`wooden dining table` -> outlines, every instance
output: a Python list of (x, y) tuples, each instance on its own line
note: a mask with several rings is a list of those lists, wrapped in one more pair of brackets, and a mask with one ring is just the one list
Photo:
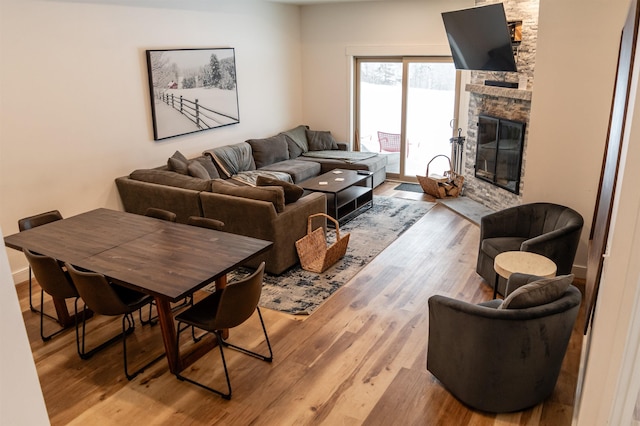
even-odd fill
[(177, 336), (171, 304), (214, 282), (217, 290), (227, 285), (227, 273), (268, 250), (274, 243), (249, 237), (192, 226), (109, 209), (101, 208), (4, 237), (6, 247), (18, 250), (27, 249), (109, 277), (126, 286), (153, 296), (157, 305), (158, 316), (170, 371), (174, 373), (180, 372), (212, 347), (215, 341), (196, 346), (190, 351), (180, 354), (177, 347)]

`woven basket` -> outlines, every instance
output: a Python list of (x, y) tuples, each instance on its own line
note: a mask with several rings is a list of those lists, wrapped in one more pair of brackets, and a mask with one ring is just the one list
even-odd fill
[[(332, 217), (323, 213), (317, 213), (309, 216), (308, 220), (307, 235), (300, 239), (295, 243), (302, 268), (311, 272), (322, 273), (345, 255), (350, 235), (349, 232), (341, 237), (339, 229), (339, 223)], [(313, 217), (325, 217), (335, 223), (336, 241), (328, 247), (325, 235), (325, 229), (321, 227), (311, 231), (312, 221)]]
[[(436, 198), (444, 198), (448, 196), (455, 197), (459, 195), (464, 182), (464, 177), (453, 170), (450, 158), (448, 156), (440, 154), (432, 158), (427, 165), (426, 172), (426, 176), (416, 176), (424, 192)], [(442, 157), (446, 158), (449, 164), (449, 170), (444, 172), (443, 176), (429, 175), (429, 166), (437, 157)]]

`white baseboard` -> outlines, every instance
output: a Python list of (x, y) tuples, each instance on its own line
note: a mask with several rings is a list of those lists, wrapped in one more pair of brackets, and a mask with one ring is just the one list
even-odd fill
[(25, 281), (28, 281), (28, 273), (29, 269), (30, 268), (26, 267), (24, 268), (16, 271), (12, 271), (12, 277), (15, 285), (16, 285)]

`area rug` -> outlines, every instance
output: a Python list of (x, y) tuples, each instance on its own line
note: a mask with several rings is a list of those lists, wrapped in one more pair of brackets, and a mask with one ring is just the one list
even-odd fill
[(402, 183), (400, 184), (394, 188), (396, 190), (412, 192), (423, 193), (424, 192), (422, 188), (419, 184), (407, 183)]
[[(374, 196), (374, 206), (340, 227), (341, 236), (346, 233), (351, 234), (347, 251), (344, 257), (323, 273), (319, 274), (303, 270), (299, 266), (295, 266), (278, 276), (265, 274), (260, 306), (295, 315), (309, 315), (325, 300), (346, 283), (383, 250), (429, 211), (436, 203), (379, 196)], [(250, 274), (250, 270), (242, 268), (229, 275), (230, 281)], [(329, 245), (335, 238), (335, 232), (331, 228), (327, 235)]]

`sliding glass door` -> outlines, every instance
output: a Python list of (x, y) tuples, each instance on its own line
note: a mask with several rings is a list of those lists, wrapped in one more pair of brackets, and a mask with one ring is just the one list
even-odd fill
[[(388, 157), (387, 177), (413, 181), (417, 173), (423, 175), (430, 159), (439, 154), (451, 155), (451, 147), (449, 139), (453, 136), (452, 121), (455, 117), (457, 80), (455, 68), (450, 58), (356, 58), (356, 134), (360, 150), (380, 153)], [(434, 165), (439, 170), (429, 170), (441, 174), (447, 160)]]

